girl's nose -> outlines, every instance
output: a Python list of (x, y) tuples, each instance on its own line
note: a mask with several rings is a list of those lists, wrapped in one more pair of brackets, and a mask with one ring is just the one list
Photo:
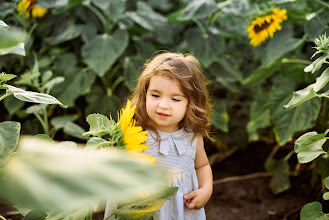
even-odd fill
[(169, 104), (168, 101), (163, 99), (163, 101), (162, 99), (159, 103), (159, 107), (164, 109), (168, 109), (169, 108)]

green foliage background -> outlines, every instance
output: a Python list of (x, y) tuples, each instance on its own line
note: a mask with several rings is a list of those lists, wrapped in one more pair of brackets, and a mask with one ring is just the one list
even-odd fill
[[(328, 100), (310, 93), (301, 100), (291, 103), (294, 91), (303, 89), (315, 81), (328, 66), (328, 56), (322, 57), (321, 65), (317, 61), (313, 73), (303, 71), (312, 62), (311, 57), (316, 50), (314, 40), (326, 32), (329, 36), (329, 4), (319, 0), (269, 0), (265, 1), (249, 0), (161, 0), (138, 1), (132, 0), (38, 0), (38, 6), (50, 9), (45, 17), (30, 21), (17, 14), (17, 1), (2, 0), (0, 4), (0, 19), (10, 26), (25, 30), (28, 35), (25, 45), (25, 51), (15, 51), (0, 57), (0, 71), (17, 75), (17, 79), (12, 80), (13, 84), (23, 88), (53, 95), (68, 108), (64, 109), (58, 106), (35, 106), (10, 97), (0, 103), (0, 121), (13, 120), (22, 122), (22, 133), (34, 134), (45, 133), (60, 140), (85, 139), (80, 135), (89, 129), (85, 119), (91, 112), (114, 116), (134, 87), (145, 61), (161, 50), (194, 54), (203, 66), (208, 82), (214, 109), (211, 118), (213, 130), (222, 133), (221, 138), (231, 146), (246, 147), (249, 142), (261, 140), (264, 136), (281, 146), (294, 142), (298, 135), (312, 129), (322, 134), (328, 127)], [(274, 36), (256, 48), (249, 44), (247, 29), (252, 18), (262, 11), (272, 8), (287, 9), (288, 20), (283, 22), (281, 31), (277, 31)], [(279, 193), (289, 188), (289, 160), (291, 153), (286, 158), (280, 159), (269, 158), (265, 165), (266, 169), (274, 174), (270, 187), (274, 193)], [(327, 166), (320, 164), (328, 164), (328, 157), (324, 155), (316, 159), (316, 170), (323, 179), (329, 175)], [(50, 121), (49, 126), (42, 126), (34, 115), (38, 115)], [(326, 81), (319, 86), (324, 90), (328, 90)]]

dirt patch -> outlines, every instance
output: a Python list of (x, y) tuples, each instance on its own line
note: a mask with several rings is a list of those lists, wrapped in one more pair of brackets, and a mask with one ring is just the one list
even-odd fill
[[(300, 219), (299, 214), (302, 207), (307, 203), (315, 200), (317, 195), (316, 190), (311, 188), (311, 171), (304, 171), (298, 176), (290, 176), (291, 188), (285, 192), (274, 196), (269, 186), (271, 176), (262, 175), (248, 179), (244, 179), (216, 184), (214, 186), (214, 191), (212, 197), (206, 206), (207, 220), (215, 220), (219, 219), (228, 220), (272, 220), (285, 219), (294, 220)], [(235, 176), (241, 176), (254, 173), (261, 173), (265, 172), (264, 165), (265, 160), (272, 149), (263, 143), (257, 143), (249, 146), (245, 151), (239, 151), (230, 157), (214, 166), (213, 165), (214, 180)], [(293, 168), (296, 162), (295, 158), (291, 158)]]

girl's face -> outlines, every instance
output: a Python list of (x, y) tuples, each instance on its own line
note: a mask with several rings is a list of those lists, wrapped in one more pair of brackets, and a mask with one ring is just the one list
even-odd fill
[(177, 80), (171, 80), (170, 78), (163, 76), (153, 76), (150, 80), (149, 85), (146, 96), (146, 110), (148, 115), (150, 119), (150, 125), (154, 126), (158, 130), (165, 132), (173, 132), (179, 130), (179, 122), (185, 117), (188, 101), (188, 100), (183, 93), (179, 84)]

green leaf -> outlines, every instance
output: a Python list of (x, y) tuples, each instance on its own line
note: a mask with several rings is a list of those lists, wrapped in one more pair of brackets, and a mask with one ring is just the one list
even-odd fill
[(83, 28), (83, 26), (81, 25), (75, 25), (73, 22), (75, 21), (69, 21), (67, 24), (65, 29), (61, 31), (59, 35), (53, 37), (49, 37), (44, 40), (51, 45), (55, 45), (58, 44), (75, 39), (76, 38), (81, 35)]
[(306, 101), (311, 99), (317, 96), (316, 92), (314, 90), (314, 84), (312, 84), (310, 85), (304, 89), (293, 92), (293, 95), (290, 101), (285, 105), (283, 106), (286, 108), (293, 108), (297, 106), (298, 106)]
[(271, 119), (274, 124), (274, 131), (278, 142), (281, 146), (288, 142), (293, 136), (295, 132), (305, 130), (310, 128), (314, 126), (317, 117), (320, 110), (321, 104), (320, 99), (311, 99), (295, 108), (291, 109), (287, 109), (282, 106), (287, 103), (291, 96), (292, 90), (294, 86), (293, 82), (285, 78), (277, 78), (275, 84), (269, 94), (269, 106), (271, 114)]
[(33, 135), (33, 139), (41, 140), (44, 141), (48, 141), (52, 143), (55, 143), (53, 139), (47, 135), (45, 134), (38, 134), (34, 136)]
[(0, 6), (0, 17), (6, 18), (5, 17), (10, 14), (11, 15), (13, 14), (16, 9), (15, 4), (14, 5), (10, 2), (2, 2), (2, 4)]
[(78, 119), (78, 115), (76, 114), (72, 115), (65, 115), (59, 116), (52, 118), (50, 122), (51, 124), (54, 128), (55, 129), (59, 129), (64, 128), (67, 123), (72, 122)]
[(0, 85), (5, 83), (10, 80), (16, 77), (16, 75), (12, 74), (1, 74), (0, 72)]
[(199, 28), (192, 28), (188, 30), (187, 30), (185, 34), (187, 42), (187, 47), (190, 51), (200, 62), (203, 66), (207, 68), (208, 67), (224, 53), (225, 49), (225, 43), (223, 38), (209, 33), (205, 35), (201, 32)]
[(310, 132), (303, 135), (299, 138), (296, 140), (294, 149), (297, 154), (298, 161), (301, 163), (307, 163), (313, 160), (319, 156), (320, 155), (326, 153), (322, 148), (323, 144), (327, 141), (323, 138), (326, 136), (326, 133), (322, 134), (318, 134), (315, 132)]
[(96, 71), (99, 76), (104, 76), (106, 72), (110, 69), (115, 62), (122, 54), (125, 50), (128, 45), (128, 40), (129, 36), (125, 30), (116, 30), (112, 36), (108, 35), (109, 34), (98, 35), (92, 40), (84, 45), (82, 48), (82, 55), (84, 60), (92, 69)]
[(8, 31), (9, 27), (4, 21), (0, 20), (0, 31)]
[(37, 3), (38, 4), (34, 7), (41, 8), (51, 8), (62, 7), (66, 6), (66, 5), (68, 2), (68, 0), (38, 0)]
[(26, 111), (27, 114), (34, 114), (43, 115), (44, 113), (45, 108), (46, 110), (47, 105), (45, 104), (36, 104), (38, 105), (33, 105), (27, 108)]
[(104, 147), (104, 148), (112, 146), (113, 143), (114, 145), (114, 142), (105, 140), (101, 138), (97, 137), (93, 137), (91, 138), (87, 141), (86, 148), (90, 148), (94, 149)]
[(312, 40), (325, 33), (326, 31), (328, 34), (329, 29), (327, 25), (329, 21), (329, 19), (327, 13), (323, 13), (319, 14), (316, 14), (318, 15), (312, 18), (312, 19), (305, 23), (304, 27), (304, 31), (307, 36)]
[(143, 200), (143, 201), (130, 204), (122, 207), (118, 209), (115, 213), (115, 218), (119, 220), (121, 219), (124, 220), (147, 220), (153, 216), (162, 206), (167, 199), (170, 199), (174, 197), (177, 192), (178, 188), (179, 187), (165, 187), (164, 189), (160, 190), (159, 189), (160, 193), (158, 193), (154, 196), (152, 196), (148, 199)]
[(5, 49), (14, 47), (24, 42), (27, 37), (27, 35), (25, 32), (18, 29), (11, 29), (11, 28), (7, 31), (0, 31), (0, 49)]
[(163, 44), (171, 44), (173, 41), (173, 35), (174, 33), (173, 26), (169, 24), (167, 18), (161, 14), (152, 9), (152, 7), (148, 4), (144, 2), (138, 0), (137, 5), (137, 14), (129, 14), (132, 15), (131, 19), (146, 29), (155, 33), (157, 41)]
[(23, 107), (25, 103), (17, 99), (13, 96), (8, 96), (10, 97), (7, 97), (3, 100), (4, 104), (4, 105), (9, 113), (10, 115), (14, 115), (17, 112)]
[(56, 85), (61, 83), (64, 82), (65, 78), (60, 76), (58, 77), (56, 77), (52, 79), (43, 85), (43, 87), (49, 91)]
[(47, 213), (41, 210), (33, 210), (29, 212), (24, 218), (24, 220), (45, 220), (47, 216)]
[(322, 204), (319, 202), (313, 202), (305, 205), (302, 209), (300, 215), (300, 219), (303, 220), (329, 220), (329, 216), (324, 213), (323, 214), (322, 208)]
[(317, 71), (322, 67), (323, 63), (325, 63), (328, 58), (329, 60), (329, 55), (325, 54), (323, 55), (322, 56), (318, 58), (309, 65), (306, 67), (305, 67), (304, 71), (307, 72), (311, 72), (312, 74)]
[(108, 18), (114, 23), (116, 23), (123, 15), (126, 10), (126, 4), (127, 0), (93, 0), (93, 4), (94, 4), (103, 11)]
[(50, 104), (57, 104), (61, 106), (62, 107), (66, 108), (67, 106), (64, 105), (54, 97), (50, 95), (46, 94), (28, 91), (12, 86), (8, 85), (5, 85), (7, 94), (9, 94), (13, 93), (14, 96), (18, 99), (22, 101), (29, 102), (37, 103)]
[(216, 7), (216, 3), (212, 0), (192, 0), (194, 1), (190, 1), (186, 7), (182, 10), (178, 19), (179, 20), (185, 21), (195, 19), (193, 18), (202, 19), (207, 18)]
[(90, 114), (86, 119), (90, 127), (89, 131), (83, 134), (83, 135), (88, 136), (93, 136), (102, 137), (102, 136), (107, 134), (111, 134), (112, 130), (113, 130), (113, 126), (115, 126), (114, 122), (107, 117), (101, 114)]
[(229, 117), (227, 112), (227, 108), (226, 104), (224, 100), (220, 100), (215, 98), (212, 99), (213, 103), (213, 110), (210, 116), (210, 120), (212, 124), (213, 125), (218, 129), (225, 132), (228, 132), (228, 125)]
[(52, 88), (52, 92), (54, 92), (58, 98), (68, 105), (68, 106), (73, 107), (75, 103), (75, 100), (80, 96), (90, 93), (91, 87), (93, 84), (96, 78), (96, 74), (92, 71), (87, 71), (87, 72), (80, 70), (76, 70), (68, 76), (65, 76), (65, 80), (61, 83), (56, 85)]
[(297, 154), (297, 152), (300, 146), (303, 142), (309, 138), (314, 136), (317, 135), (317, 132), (313, 131), (312, 132), (308, 132), (299, 137), (295, 142), (294, 146), (294, 150)]
[[(324, 181), (324, 184), (327, 189), (329, 189), (329, 177), (326, 177)], [(325, 192), (323, 195), (323, 199), (325, 200), (329, 200), (329, 192)]]
[(19, 144), (18, 152), (5, 164), (0, 171), (1, 178), (0, 183), (0, 195), (9, 202), (23, 208), (27, 208), (38, 209), (46, 211), (52, 210), (67, 211), (77, 208), (86, 208), (108, 199), (112, 199), (118, 202), (137, 199), (140, 192), (147, 190), (150, 194), (156, 192), (165, 180), (165, 174), (159, 168), (119, 150), (86, 150), (77, 148), (59, 147), (52, 143), (33, 140), (26, 138), (21, 138)]
[(14, 151), (18, 142), (19, 137), (21, 128), (20, 123), (11, 121), (0, 122), (0, 167), (4, 165), (7, 161), (10, 156)]
[(19, 55), (24, 56), (26, 55), (24, 45), (24, 43), (19, 43), (19, 44), (15, 46), (2, 49), (0, 49), (0, 56), (2, 55), (11, 54), (15, 54)]
[(270, 187), (273, 193), (276, 194), (283, 192), (290, 188), (289, 173), (289, 165), (287, 161), (283, 159), (276, 162), (275, 165), (272, 178), (271, 179), (270, 183)]
[(88, 140), (89, 138), (82, 135), (84, 132), (85, 134), (85, 130), (80, 126), (79, 125), (72, 122), (68, 122), (64, 125), (63, 130), (63, 132), (73, 137), (78, 138), (82, 140)]

